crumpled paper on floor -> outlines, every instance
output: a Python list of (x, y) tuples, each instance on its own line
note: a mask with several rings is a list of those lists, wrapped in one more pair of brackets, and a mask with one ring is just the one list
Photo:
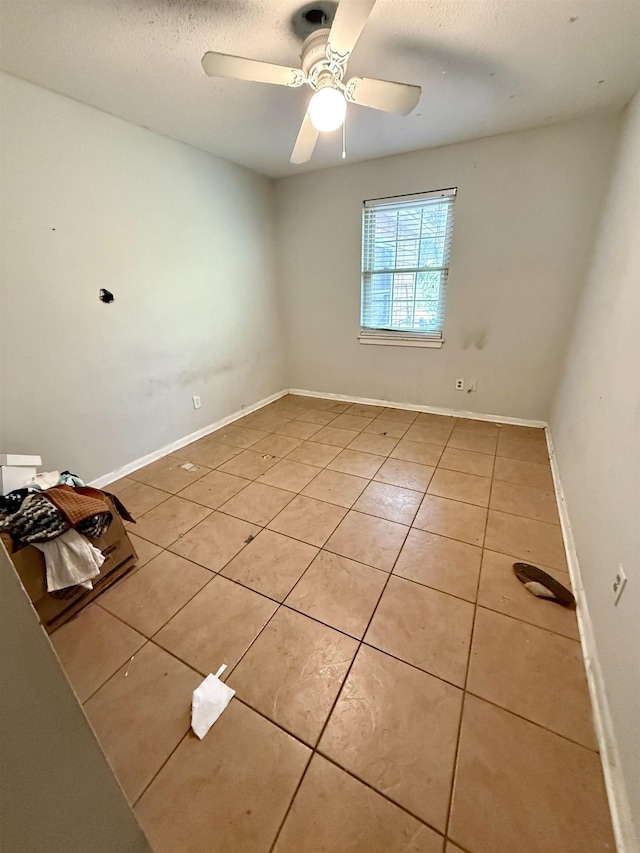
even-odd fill
[(236, 692), (218, 679), (225, 670), (227, 664), (223, 664), (215, 675), (209, 674), (193, 693), (192, 700), (191, 727), (199, 739), (203, 739), (211, 727), (225, 709)]

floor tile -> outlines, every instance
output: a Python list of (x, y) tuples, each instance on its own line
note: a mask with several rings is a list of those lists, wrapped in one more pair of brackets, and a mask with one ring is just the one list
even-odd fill
[(269, 454), (280, 457), (283, 457), (297, 447), (302, 443), (302, 439), (284, 435), (279, 435), (274, 433), (267, 436), (252, 446), (253, 451), (262, 454)]
[[(140, 482), (132, 481), (130, 485), (121, 490), (118, 495), (120, 500), (134, 518), (137, 518), (169, 498), (171, 494)], [(107, 485), (107, 491), (110, 489)]]
[(225, 566), (221, 574), (272, 598), (281, 601), (286, 597), (318, 552), (317, 548), (271, 530), (262, 530), (244, 549)]
[(487, 510), (481, 507), (431, 495), (426, 495), (414, 521), (414, 526), (423, 530), (475, 545), (482, 545), (486, 526)]
[(529, 853), (577, 853), (615, 851), (599, 756), (591, 751), (472, 696), (467, 696), (465, 701), (451, 819), (448, 834), (453, 841), (476, 853), (512, 853), (519, 850)]
[(366, 478), (371, 478), (385, 461), (385, 457), (353, 450), (347, 448), (341, 451), (336, 458), (328, 463), (327, 468), (333, 470)]
[(313, 758), (274, 849), (274, 853), (363, 853), (377, 851), (388, 853), (441, 853), (443, 838), (408, 814), (325, 759), (316, 754)]
[(472, 545), (412, 528), (407, 538), (393, 570), (394, 574), (473, 602), (476, 598), (482, 553), (481, 549)]
[(473, 605), (454, 597), (398, 577), (392, 576), (389, 580), (365, 637), (366, 643), (395, 656), (455, 685), (462, 687), (464, 683), (470, 644), (474, 609)]
[(415, 422), (405, 434), (404, 439), (412, 442), (432, 445), (441, 449), (445, 447), (450, 435), (449, 429), (442, 429)]
[(407, 525), (411, 524), (423, 497), (421, 492), (405, 489), (382, 482), (371, 482), (366, 488), (354, 505), (354, 510), (373, 515)]
[(497, 443), (497, 436), (491, 436), (469, 430), (461, 429), (454, 429), (446, 446), (453, 448), (475, 452), (480, 452), (490, 454), (495, 454)]
[(435, 469), (427, 465), (390, 458), (384, 463), (375, 476), (375, 480), (388, 483), (392, 485), (424, 492), (427, 488)]
[(249, 416), (246, 420), (246, 426), (252, 429), (269, 432), (279, 428), (290, 421), (292, 419), (287, 415), (283, 415), (277, 412), (261, 411), (257, 411)]
[[(187, 460), (197, 465), (203, 465), (211, 469), (223, 464), (237, 455), (241, 452), (239, 447), (226, 444), (207, 438), (206, 438), (182, 449), (181, 453), (185, 456)], [(188, 484), (184, 482), (184, 487)]]
[(374, 404), (354, 403), (346, 408), (346, 413), (353, 416), (372, 418), (378, 417), (384, 411), (384, 407)]
[(317, 442), (344, 448), (354, 439), (353, 431), (334, 427), (332, 425), (324, 427), (314, 435), (314, 440)]
[(319, 467), (324, 467), (340, 453), (340, 448), (329, 445), (325, 445), (312, 441), (306, 441), (288, 455), (287, 459), (289, 460), (316, 466)]
[[(539, 598), (528, 592), (524, 585), (518, 580), (512, 569), (515, 558), (485, 550), (483, 555), (478, 594), (478, 603), (488, 608), (577, 640), (579, 636), (576, 611), (561, 606), (551, 601)], [(539, 566), (570, 590), (571, 586), (568, 573)]]
[(291, 492), (258, 482), (252, 482), (244, 489), (220, 507), (219, 511), (261, 526), (265, 525), (287, 505), (294, 496)]
[(547, 490), (553, 489), (553, 481), (549, 464), (545, 465), (509, 459), (502, 457), (496, 457), (493, 477), (494, 479)]
[(190, 728), (191, 695), (202, 679), (200, 675), (152, 643), (148, 643), (120, 668), (85, 704), (85, 712), (107, 758), (130, 803), (137, 799)]
[(398, 440), (387, 436), (377, 435), (369, 433), (360, 433), (349, 444), (349, 449), (382, 456), (387, 456), (391, 452), (398, 442)]
[(501, 434), (498, 441), (497, 448), (497, 456), (514, 459), (525, 462), (541, 464), (548, 464), (549, 457), (548, 456), (546, 443), (537, 440), (523, 441), (506, 436)]
[(498, 436), (501, 432), (501, 425), (493, 422), (475, 419), (457, 418), (455, 426), (458, 429), (471, 431), (477, 434), (483, 434), (491, 436)]
[(479, 453), (447, 447), (442, 454), (438, 462), (438, 467), (484, 477), (491, 477), (494, 465), (494, 458), (487, 454)]
[(266, 472), (270, 468), (278, 462), (278, 458), (269, 454), (259, 453), (249, 450), (245, 450), (223, 465), (219, 466), (220, 471), (248, 479), (255, 479)]
[(244, 701), (307, 743), (315, 745), (358, 647), (356, 640), (287, 608), (281, 608), (276, 614), (229, 677), (229, 684)]
[(296, 438), (302, 440), (310, 439), (321, 427), (319, 424), (308, 423), (301, 420), (294, 420), (281, 427), (275, 431), (279, 434)]
[(560, 523), (555, 493), (552, 489), (542, 489), (496, 480), (493, 484), (489, 508), (541, 521), (556, 524)]
[(556, 569), (566, 570), (567, 566), (561, 530), (558, 525), (533, 520), (489, 509), (485, 541), (485, 548), (509, 555), (522, 561), (530, 563), (538, 562)]
[(433, 466), (437, 465), (442, 453), (442, 448), (432, 445), (408, 440), (404, 437), (396, 446), (390, 454), (390, 459), (397, 459), (429, 466)]
[(237, 447), (243, 449), (247, 449), (268, 435), (266, 432), (245, 427), (241, 427), (234, 425), (227, 425), (211, 435), (212, 438), (225, 444)]
[(305, 768), (310, 749), (234, 698), (202, 742), (190, 734), (184, 739), (135, 807), (135, 813), (155, 853), (265, 853), (270, 847)]
[(351, 430), (357, 433), (362, 431), (366, 427), (371, 424), (373, 419), (370, 417), (360, 417), (349, 414), (341, 414), (331, 423), (332, 427)]
[(323, 545), (346, 514), (347, 509), (329, 503), (298, 495), (269, 523), (268, 528), (319, 547)]
[(348, 508), (353, 505), (368, 483), (367, 479), (325, 469), (318, 473), (314, 480), (302, 491), (303, 495), (321, 500)]
[(462, 691), (430, 675), (367, 646), (361, 646), (319, 745), (321, 752), (440, 831), (445, 831), (462, 703)]
[(136, 566), (136, 570), (140, 568), (160, 553), (163, 550), (157, 545), (139, 537), (133, 533), (134, 527), (128, 527), (127, 533), (137, 555)]
[(218, 471), (213, 471), (178, 494), (179, 497), (204, 505), (212, 509), (216, 509), (247, 486), (252, 481)]
[(124, 490), (136, 482), (135, 480), (128, 477), (122, 477), (110, 483), (106, 486), (106, 491), (119, 496)]
[(583, 659), (579, 643), (546, 630), (480, 607), (476, 615), (467, 689), (473, 693), (589, 748), (597, 749)]
[(391, 571), (408, 531), (408, 527), (394, 522), (361, 513), (350, 511), (336, 529), (325, 545), (325, 549), (385, 571)]
[(211, 513), (210, 509), (176, 496), (173, 496), (148, 512), (137, 521), (134, 531), (137, 535), (162, 547), (166, 547), (196, 525)]
[(317, 476), (318, 470), (316, 467), (287, 459), (279, 461), (263, 475), (258, 478), (258, 482), (271, 485), (295, 493), (300, 491)]
[(321, 551), (285, 601), (287, 605), (341, 631), (361, 639), (372, 615), (387, 579), (386, 573), (338, 555), (325, 551)]
[(391, 420), (403, 423), (410, 424), (414, 422), (418, 416), (419, 412), (403, 409), (399, 409), (391, 407), (385, 407), (379, 417), (389, 420)]
[(414, 422), (416, 425), (434, 428), (451, 432), (459, 420), (452, 416), (438, 414), (430, 412), (420, 412)]
[(90, 604), (51, 635), (51, 641), (68, 679), (81, 703), (87, 700), (118, 668), (141, 648), (146, 641), (143, 636), (95, 604)]
[[(155, 636), (154, 641), (204, 675), (217, 671), (222, 664), (226, 663), (230, 671), (243, 655), (278, 607), (275, 602), (218, 575), (203, 589)], [(228, 672), (221, 678), (226, 679)]]
[(258, 526), (219, 512), (214, 512), (207, 518), (188, 533), (173, 543), (170, 550), (214, 572), (220, 571), (247, 543), (249, 537), (257, 535), (260, 529)]
[(347, 402), (343, 402), (329, 399), (322, 399), (316, 398), (314, 402), (315, 407), (321, 410), (333, 412), (335, 415), (347, 412), (351, 408), (351, 404)]
[(307, 422), (322, 426), (326, 425), (333, 421), (337, 415), (334, 413), (314, 409), (312, 410), (307, 410), (296, 419), (303, 422)]
[(98, 604), (147, 637), (151, 637), (188, 601), (213, 577), (211, 572), (168, 551), (163, 551), (139, 571), (121, 580), (99, 597)]
[(458, 846), (447, 840), (445, 847), (445, 853), (465, 853)]
[(209, 473), (210, 469), (199, 463), (195, 463), (195, 470), (187, 470), (181, 466), (187, 464), (184, 460), (172, 457), (165, 457), (131, 474), (131, 478), (166, 492), (175, 493), (179, 491)]
[(363, 431), (363, 433), (387, 436), (397, 439), (401, 439), (409, 427), (409, 424), (399, 422), (378, 417), (369, 424)]
[(539, 428), (508, 424), (500, 424), (500, 435), (513, 439), (526, 441), (533, 440), (538, 440), (546, 443), (546, 436), (544, 428)]
[(484, 507), (488, 506), (491, 487), (491, 480), (486, 477), (482, 477), (472, 474), (453, 471), (442, 468), (438, 468), (430, 481), (427, 493)]

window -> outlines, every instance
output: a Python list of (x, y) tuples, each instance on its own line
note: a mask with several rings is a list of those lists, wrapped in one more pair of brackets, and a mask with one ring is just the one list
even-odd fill
[(361, 318), (360, 342), (409, 346), (441, 346), (446, 290), (456, 188), (440, 191), (364, 201), (363, 214)]

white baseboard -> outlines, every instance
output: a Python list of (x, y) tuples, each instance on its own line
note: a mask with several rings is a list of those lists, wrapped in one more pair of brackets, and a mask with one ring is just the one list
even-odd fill
[(638, 846), (622, 771), (617, 743), (591, 621), (570, 521), (550, 429), (546, 428), (546, 435), (569, 572), (577, 605), (577, 617), (582, 650), (591, 700), (595, 732), (598, 743), (615, 839), (618, 853), (638, 853)]
[(338, 401), (374, 405), (449, 416), (507, 424), (544, 428), (548, 425), (546, 421), (529, 419), (514, 418), (501, 415), (496, 415), (465, 411), (430, 406), (409, 404), (399, 402), (345, 395), (289, 388), (288, 393), (303, 396), (330, 399)]
[(289, 392), (285, 389), (261, 400), (245, 407), (231, 415), (213, 423), (167, 445), (92, 481), (89, 485), (97, 488), (101, 488), (193, 442), (253, 412), (286, 395)]

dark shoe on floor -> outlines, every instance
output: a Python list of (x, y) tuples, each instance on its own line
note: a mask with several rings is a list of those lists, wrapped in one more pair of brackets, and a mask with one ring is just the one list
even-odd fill
[(518, 578), (532, 594), (558, 603), (565, 607), (575, 608), (575, 599), (572, 593), (550, 575), (539, 568), (525, 563), (513, 563), (513, 571)]

